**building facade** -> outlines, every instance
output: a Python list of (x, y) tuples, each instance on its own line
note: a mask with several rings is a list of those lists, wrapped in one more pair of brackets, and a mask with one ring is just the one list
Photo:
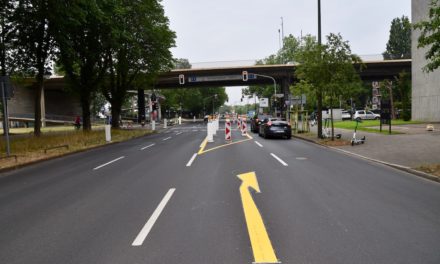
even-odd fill
[[(428, 49), (426, 48), (417, 48), (420, 31), (418, 30), (413, 30), (411, 38), (412, 38), (412, 120), (416, 120), (434, 122), (440, 122), (440, 69), (435, 70), (434, 72), (426, 73), (421, 70), (427, 63), (425, 56)], [(428, 19), (428, 13), (431, 0), (412, 0), (412, 19), (413, 23)]]

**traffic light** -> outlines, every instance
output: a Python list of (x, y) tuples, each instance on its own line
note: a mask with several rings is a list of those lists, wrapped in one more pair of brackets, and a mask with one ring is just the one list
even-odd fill
[(180, 74), (179, 77), (179, 83), (180, 85), (184, 85), (185, 83), (185, 78), (183, 74)]
[(155, 93), (152, 93), (151, 98), (150, 96), (151, 101), (155, 102), (157, 98), (156, 97)]
[(248, 81), (248, 72), (246, 71), (242, 71), (242, 77), (243, 81), (246, 81), (244, 82)]

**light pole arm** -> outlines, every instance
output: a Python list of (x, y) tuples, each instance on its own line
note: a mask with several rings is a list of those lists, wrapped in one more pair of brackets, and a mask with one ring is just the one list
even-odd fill
[[(274, 101), (276, 101), (276, 82), (275, 78), (274, 78), (271, 76), (259, 74), (256, 74), (252, 73), (253, 75), (265, 78), (271, 79), (273, 81), (274, 85)], [(275, 112), (275, 118), (277, 114), (276, 111), (276, 107), (275, 105), (274, 114)]]

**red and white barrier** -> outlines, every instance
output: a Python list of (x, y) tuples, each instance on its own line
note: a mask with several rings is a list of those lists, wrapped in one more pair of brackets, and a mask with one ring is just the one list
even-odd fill
[(237, 127), (240, 131), (242, 129), (241, 126), (241, 119), (242, 118), (238, 117), (237, 122)]
[(242, 124), (241, 128), (242, 136), (247, 136), (247, 125), (246, 120), (247, 119), (243, 118), (242, 119), (241, 125)]
[(231, 135), (231, 123), (229, 119), (227, 119), (225, 123), (225, 139), (226, 141), (230, 141), (232, 140)]

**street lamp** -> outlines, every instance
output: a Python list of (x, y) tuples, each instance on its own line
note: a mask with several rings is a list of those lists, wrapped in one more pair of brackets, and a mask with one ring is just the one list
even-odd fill
[[(270, 76), (259, 74), (252, 73), (253, 75), (265, 78), (271, 79), (273, 81), (274, 85), (274, 102), (276, 103), (276, 82), (275, 78), (274, 78)], [(277, 115), (276, 104), (275, 105), (274, 112), (274, 116), (277, 117)]]

